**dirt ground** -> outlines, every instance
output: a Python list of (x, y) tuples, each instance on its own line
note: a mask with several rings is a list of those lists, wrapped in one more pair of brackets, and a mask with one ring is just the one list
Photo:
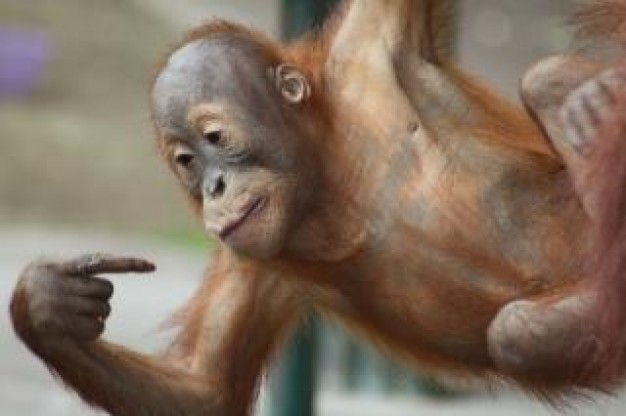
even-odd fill
[(193, 226), (189, 212), (171, 177), (159, 162), (151, 133), (148, 110), (149, 84), (154, 64), (177, 38), (164, 23), (128, 1), (68, 0), (50, 2), (15, 0), (1, 0), (0, 5), (0, 27), (37, 29), (44, 32), (50, 39), (54, 53), (44, 80), (31, 96), (0, 100), (0, 223), (49, 223), (131, 230), (177, 229)]

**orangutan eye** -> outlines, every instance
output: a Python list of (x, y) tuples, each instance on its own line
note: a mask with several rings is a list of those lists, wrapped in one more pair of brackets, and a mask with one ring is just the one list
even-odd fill
[(181, 144), (174, 152), (173, 159), (174, 167), (177, 175), (188, 190), (196, 190), (198, 186), (199, 176), (199, 160), (196, 154), (191, 149)]
[(186, 170), (189, 169), (194, 162), (196, 158), (195, 154), (186, 146), (180, 145), (175, 149), (174, 154), (174, 162), (178, 167)]
[(176, 164), (184, 168), (188, 168), (190, 166), (194, 159), (194, 155), (189, 153), (181, 153), (175, 156), (175, 160)]
[(205, 133), (205, 139), (211, 144), (216, 145), (220, 143), (222, 139), (222, 132), (223, 131), (219, 130), (217, 131), (213, 131)]
[(226, 136), (226, 134), (224, 130), (220, 129), (209, 129), (211, 130), (206, 130), (204, 133), (204, 138), (209, 144), (214, 145), (220, 145), (224, 143)]
[(207, 142), (208, 143), (213, 146), (221, 146), (225, 145), (228, 138), (228, 132), (222, 128), (221, 124), (215, 123), (209, 123), (203, 128), (202, 135)]

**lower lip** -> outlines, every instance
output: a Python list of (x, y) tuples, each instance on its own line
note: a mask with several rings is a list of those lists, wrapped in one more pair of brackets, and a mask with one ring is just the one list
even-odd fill
[(226, 239), (242, 226), (252, 215), (256, 214), (265, 208), (267, 204), (267, 198), (261, 197), (255, 201), (245, 213), (236, 221), (227, 225), (220, 233), (219, 235), (222, 240)]

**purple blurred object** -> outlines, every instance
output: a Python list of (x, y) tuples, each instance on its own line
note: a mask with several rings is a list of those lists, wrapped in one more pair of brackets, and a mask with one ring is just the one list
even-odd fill
[(52, 42), (45, 32), (38, 30), (0, 27), (0, 99), (6, 97), (24, 95), (31, 92), (43, 76), (46, 66), (52, 55)]

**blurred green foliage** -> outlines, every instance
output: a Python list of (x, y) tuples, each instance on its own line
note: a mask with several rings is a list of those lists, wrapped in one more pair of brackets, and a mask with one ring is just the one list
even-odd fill
[(197, 251), (206, 252), (210, 250), (215, 250), (218, 246), (218, 242), (201, 230), (196, 231), (188, 229), (174, 229), (156, 233), (153, 236), (158, 240), (162, 240), (169, 244), (196, 252)]

